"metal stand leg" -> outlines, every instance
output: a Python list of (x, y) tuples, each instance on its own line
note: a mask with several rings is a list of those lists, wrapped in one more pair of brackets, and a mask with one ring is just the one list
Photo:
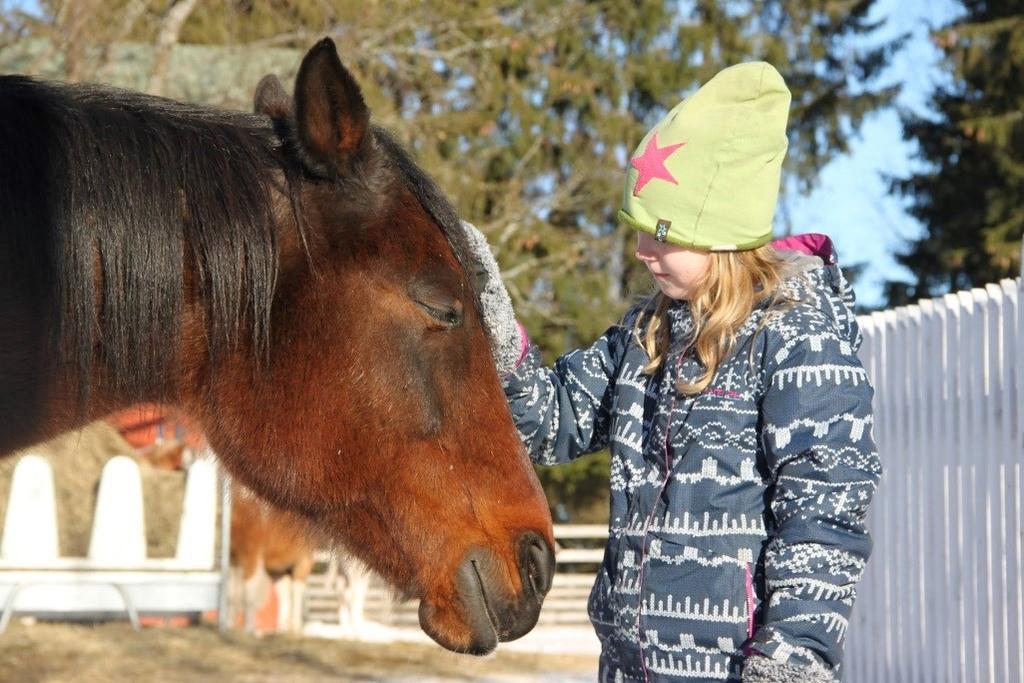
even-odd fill
[(15, 600), (23, 585), (21, 584), (16, 584), (11, 590), (4, 605), (2, 615), (0, 615), (0, 633), (2, 633), (6, 630), (13, 612), (13, 608)]
[(137, 611), (128, 594), (124, 587), (119, 584), (110, 584), (118, 591), (125, 605), (125, 610), (127, 613), (131, 624), (134, 630), (139, 631), (141, 628)]
[(218, 628), (220, 632), (224, 632), (233, 625), (229, 619), (229, 613), (230, 557), (232, 496), (230, 476), (223, 467), (219, 467), (221, 475), (221, 517), (220, 540), (220, 565), (221, 577), (218, 616)]

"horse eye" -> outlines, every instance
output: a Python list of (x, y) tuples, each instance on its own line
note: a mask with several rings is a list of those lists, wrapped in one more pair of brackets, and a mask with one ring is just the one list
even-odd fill
[(462, 323), (463, 305), (459, 299), (451, 295), (447, 290), (436, 283), (420, 280), (410, 284), (408, 293), (417, 306), (446, 327), (456, 327)]
[(417, 304), (432, 317), (450, 327), (455, 327), (461, 323), (461, 312), (454, 307), (447, 307), (439, 308), (421, 301), (416, 301)]

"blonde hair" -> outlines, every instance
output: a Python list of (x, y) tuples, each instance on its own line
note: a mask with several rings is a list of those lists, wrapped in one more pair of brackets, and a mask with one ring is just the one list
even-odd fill
[[(686, 350), (692, 349), (705, 371), (693, 383), (679, 382), (678, 389), (686, 395), (695, 395), (705, 390), (713, 379), (719, 365), (734, 349), (738, 330), (747, 320), (756, 306), (767, 300), (772, 308), (781, 303), (780, 289), (783, 261), (770, 244), (752, 250), (733, 252), (711, 252), (707, 271), (696, 286), (689, 303), (694, 326)], [(633, 334), (651, 359), (643, 370), (645, 374), (653, 374), (661, 368), (668, 353), (670, 324), (668, 318), (668, 310), (673, 300), (657, 291), (644, 308), (645, 313), (638, 316), (633, 327)]]

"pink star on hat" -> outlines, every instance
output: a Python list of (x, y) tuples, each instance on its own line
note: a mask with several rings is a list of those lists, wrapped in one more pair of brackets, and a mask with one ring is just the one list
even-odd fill
[(633, 196), (638, 196), (643, 187), (651, 180), (657, 178), (678, 185), (678, 181), (674, 178), (665, 165), (667, 158), (676, 150), (686, 144), (685, 142), (659, 147), (657, 140), (657, 133), (654, 133), (648, 143), (642, 154), (631, 159), (631, 165), (638, 170), (637, 180), (633, 192)]

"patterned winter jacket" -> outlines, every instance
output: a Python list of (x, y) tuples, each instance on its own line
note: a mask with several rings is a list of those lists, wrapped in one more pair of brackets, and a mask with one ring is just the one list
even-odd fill
[(882, 471), (872, 438), (872, 389), (856, 354), (861, 336), (851, 307), (854, 298), (836, 263), (828, 238), (808, 235), (775, 244), (779, 249), (814, 247), (819, 258), (798, 256), (783, 285), (794, 303), (774, 310), (757, 308), (741, 329), (734, 352), (720, 366), (711, 385), (696, 398), (678, 394), (673, 387), (680, 376), (693, 380), (701, 370), (691, 353), (680, 355), (692, 326), (686, 302), (671, 306), (671, 350), (662, 371), (650, 377), (641, 373), (649, 358), (629, 332), (635, 310), (587, 349), (567, 353), (550, 368), (541, 368), (536, 347), (503, 382), (515, 422), (534, 462), (551, 466), (608, 447), (612, 456), (609, 542), (587, 607), (601, 644), (600, 681), (739, 681), (746, 657), (762, 656), (809, 673), (806, 680), (839, 680), (843, 643), (858, 582), (872, 547), (864, 517)]

